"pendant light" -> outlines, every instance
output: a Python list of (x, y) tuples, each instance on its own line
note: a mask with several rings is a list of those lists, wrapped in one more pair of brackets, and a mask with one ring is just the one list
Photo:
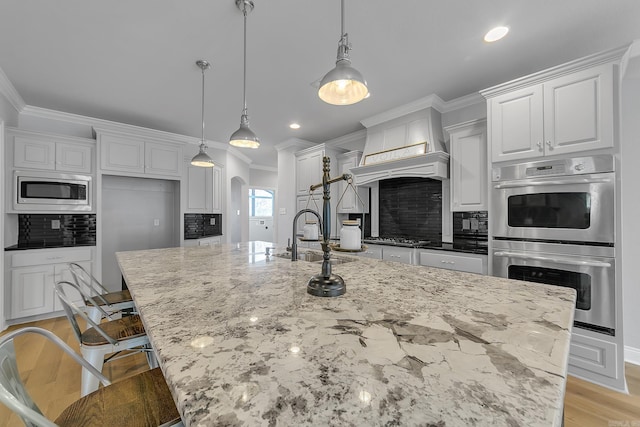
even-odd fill
[(334, 105), (350, 105), (359, 102), (369, 94), (366, 81), (360, 72), (351, 66), (351, 61), (349, 57), (349, 51), (351, 47), (348, 40), (348, 35), (345, 31), (344, 26), (344, 0), (341, 0), (341, 36), (338, 48), (336, 66), (324, 76), (320, 83), (320, 87), (318, 91), (318, 96), (325, 102)]
[(259, 147), (259, 139), (249, 127), (249, 118), (247, 113), (246, 90), (246, 62), (247, 19), (247, 15), (254, 9), (254, 3), (249, 0), (235, 0), (237, 7), (242, 11), (244, 18), (244, 69), (243, 92), (243, 98), (244, 106), (242, 112), (240, 126), (238, 130), (231, 135), (229, 143), (233, 146), (245, 148), (251, 148), (255, 149)]
[(214, 163), (210, 156), (206, 152), (207, 147), (205, 141), (204, 132), (205, 124), (204, 117), (205, 77), (204, 75), (206, 70), (210, 68), (210, 63), (205, 60), (196, 60), (196, 65), (201, 68), (202, 72), (202, 136), (198, 154), (191, 159), (191, 165), (202, 167), (213, 167)]

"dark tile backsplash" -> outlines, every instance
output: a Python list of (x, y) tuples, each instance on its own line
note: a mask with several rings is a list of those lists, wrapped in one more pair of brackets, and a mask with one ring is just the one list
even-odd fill
[(428, 240), (435, 243), (442, 240), (442, 185), (441, 181), (425, 178), (395, 178), (380, 181), (379, 192), (379, 231), (380, 237), (401, 237), (422, 240)]
[[(222, 214), (192, 214), (188, 213), (184, 215), (184, 239), (195, 239), (212, 236), (221, 235), (222, 233)], [(211, 224), (212, 220), (213, 219), (214, 224)]]
[(453, 212), (453, 230), (454, 234), (469, 235), (480, 235), (486, 237), (488, 230), (488, 211), (473, 211), (471, 212)]
[(44, 247), (92, 245), (96, 244), (96, 214), (18, 214), (18, 247)]

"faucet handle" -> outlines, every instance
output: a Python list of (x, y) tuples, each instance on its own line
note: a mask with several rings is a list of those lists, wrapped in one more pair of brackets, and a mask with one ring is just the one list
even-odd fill
[(287, 243), (286, 251), (290, 251), (292, 250), (291, 245), (291, 240), (292, 239), (288, 238)]

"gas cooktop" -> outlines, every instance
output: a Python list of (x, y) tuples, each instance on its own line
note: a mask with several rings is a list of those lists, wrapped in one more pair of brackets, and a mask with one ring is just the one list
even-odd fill
[(433, 243), (428, 240), (420, 240), (410, 239), (399, 237), (367, 237), (363, 239), (363, 243), (377, 244), (406, 247), (416, 248), (429, 246)]

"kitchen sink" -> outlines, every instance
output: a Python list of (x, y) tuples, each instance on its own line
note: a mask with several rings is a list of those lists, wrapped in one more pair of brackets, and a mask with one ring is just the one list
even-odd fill
[[(315, 252), (297, 252), (297, 259), (302, 261), (322, 263), (323, 259), (323, 254)], [(356, 261), (356, 259), (345, 257), (336, 257), (332, 256), (329, 261), (333, 265), (346, 263)], [(276, 257), (291, 259), (291, 254), (292, 253), (288, 252), (283, 253), (275, 254)]]

